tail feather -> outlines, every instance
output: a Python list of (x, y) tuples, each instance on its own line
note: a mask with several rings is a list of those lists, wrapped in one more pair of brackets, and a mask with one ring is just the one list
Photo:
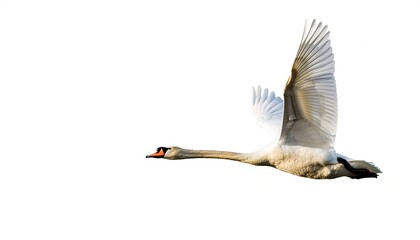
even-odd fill
[(372, 163), (361, 160), (350, 160), (349, 163), (352, 167), (362, 169), (366, 169), (373, 173), (382, 173), (382, 171), (376, 166)]
[(343, 165), (344, 167), (348, 172), (348, 173), (344, 175), (353, 178), (359, 179), (362, 178), (376, 178), (380, 172), (381, 173), (382, 173), (380, 169), (373, 164), (365, 161), (357, 160), (350, 160), (348, 161), (343, 158), (339, 157), (337, 157), (337, 161)]

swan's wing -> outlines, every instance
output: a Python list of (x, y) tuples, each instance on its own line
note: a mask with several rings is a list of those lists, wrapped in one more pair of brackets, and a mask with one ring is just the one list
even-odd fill
[(336, 85), (334, 75), (334, 57), (330, 46), (329, 33), (326, 26), (321, 23), (317, 24), (314, 19), (308, 31), (307, 24), (294, 62), (291, 75), (286, 85), (284, 95), (285, 103), (282, 131), (280, 140), (283, 144), (290, 145), (297, 145), (309, 147), (324, 148), (333, 148), (334, 146), (337, 122), (337, 102)]
[(253, 113), (256, 119), (258, 125), (272, 133), (276, 137), (280, 135), (281, 129), (283, 106), (283, 101), (280, 97), (276, 96), (274, 92), (270, 92), (266, 87), (263, 91), (259, 85), (257, 89), (253, 88)]

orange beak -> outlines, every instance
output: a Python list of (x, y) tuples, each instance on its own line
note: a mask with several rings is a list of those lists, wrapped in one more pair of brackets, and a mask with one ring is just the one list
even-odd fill
[(165, 154), (166, 153), (162, 150), (164, 149), (161, 149), (157, 152), (146, 156), (146, 158), (154, 157), (152, 158), (163, 158)]

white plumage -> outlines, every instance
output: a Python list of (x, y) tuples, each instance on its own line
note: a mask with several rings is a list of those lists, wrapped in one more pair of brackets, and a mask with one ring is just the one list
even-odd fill
[(279, 136), (281, 131), (281, 126), (283, 114), (283, 101), (280, 97), (276, 96), (274, 92), (270, 92), (266, 87), (263, 92), (259, 85), (257, 89), (253, 88), (253, 113), (257, 121), (257, 125), (265, 129), (271, 133), (275, 136)]
[(327, 31), (327, 26), (323, 27), (321, 23), (317, 26), (314, 20), (309, 30), (305, 29), (299, 49), (292, 68), (292, 73), (286, 86), (284, 96), (286, 101), (281, 138), (283, 144), (329, 149), (334, 147), (335, 138), (337, 123), (337, 100), (336, 87), (334, 75), (334, 57), (330, 46), (329, 35)]
[(256, 152), (248, 153), (241, 153), (207, 150), (192, 150), (175, 147), (159, 147), (156, 153), (148, 155), (147, 157), (174, 159), (199, 158), (218, 158), (234, 160), (256, 165), (266, 165), (275, 167), (280, 170), (300, 176), (322, 179), (346, 176), (353, 178), (359, 178), (376, 177), (381, 171), (372, 164), (365, 161), (356, 161), (335, 152), (334, 146), (337, 124), (337, 100), (336, 85), (334, 75), (334, 57), (330, 43), (328, 28), (321, 23), (317, 24), (314, 19), (309, 27), (305, 23), (305, 28), (299, 48), (292, 67), (291, 75), (288, 80), (284, 92), (284, 101), (273, 92), (259, 87), (253, 89), (253, 113), (257, 120), (257, 124), (269, 130), (279, 137), (273, 144)]

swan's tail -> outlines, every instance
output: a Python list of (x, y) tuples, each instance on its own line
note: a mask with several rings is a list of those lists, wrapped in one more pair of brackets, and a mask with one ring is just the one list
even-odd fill
[(375, 178), (377, 177), (379, 173), (382, 173), (381, 170), (372, 163), (360, 160), (352, 160), (348, 161), (341, 157), (338, 157), (337, 160), (340, 163), (345, 167), (345, 169), (349, 171), (351, 173), (347, 177), (359, 179), (362, 178), (370, 178), (374, 177)]
[(349, 163), (350, 163), (352, 167), (362, 169), (366, 169), (373, 173), (377, 173), (378, 174), (383, 172), (376, 166), (373, 163), (364, 161), (362, 160), (350, 160)]

